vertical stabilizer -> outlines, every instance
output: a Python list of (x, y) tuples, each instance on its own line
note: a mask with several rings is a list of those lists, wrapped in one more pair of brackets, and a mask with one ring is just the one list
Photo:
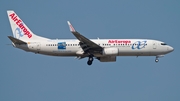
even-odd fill
[(26, 41), (39, 40), (46, 40), (46, 38), (41, 37), (34, 34), (26, 25), (18, 16), (14, 11), (10, 10), (7, 11), (7, 12), (11, 27), (12, 31), (14, 37), (20, 40)]

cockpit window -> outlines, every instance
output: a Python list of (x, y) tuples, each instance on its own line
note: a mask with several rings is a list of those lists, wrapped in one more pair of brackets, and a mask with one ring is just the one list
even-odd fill
[(165, 43), (161, 43), (161, 45), (168, 45)]

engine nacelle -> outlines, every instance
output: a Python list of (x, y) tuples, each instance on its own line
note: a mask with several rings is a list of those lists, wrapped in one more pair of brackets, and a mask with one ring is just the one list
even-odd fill
[(114, 55), (114, 56), (118, 55), (119, 51), (118, 48), (104, 48), (103, 53), (103, 55), (112, 55), (110, 56)]
[(100, 62), (115, 62), (116, 60), (116, 56), (106, 56), (104, 57), (100, 57), (98, 58)]

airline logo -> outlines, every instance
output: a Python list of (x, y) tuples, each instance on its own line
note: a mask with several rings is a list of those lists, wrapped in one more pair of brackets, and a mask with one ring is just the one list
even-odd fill
[(70, 26), (70, 30), (73, 32), (75, 32), (75, 30), (71, 24)]
[(21, 39), (19, 38), (24, 36), (24, 34), (20, 28), (16, 28), (14, 32), (15, 34), (14, 33), (15, 37), (16, 38)]
[[(32, 37), (32, 33), (31, 35), (30, 31), (28, 31), (28, 30), (23, 24), (22, 20), (20, 18), (19, 19), (15, 13), (13, 13), (9, 15), (14, 22), (20, 29), (18, 30), (20, 34), (20, 31), (21, 33), (20, 37), (21, 36), (22, 38), (23, 35), (22, 34), (27, 35), (29, 39), (30, 38)], [(22, 32), (23, 30), (23, 34)], [(16, 30), (17, 30), (17, 29), (16, 28)], [(20, 30), (21, 28), (21, 31)]]
[(132, 49), (140, 49), (145, 48), (145, 47), (147, 44), (146, 45), (147, 41), (136, 41), (134, 44), (133, 42)]
[(130, 44), (132, 42), (129, 40), (109, 40), (108, 43), (109, 43), (122, 44), (120, 43), (125, 44)]

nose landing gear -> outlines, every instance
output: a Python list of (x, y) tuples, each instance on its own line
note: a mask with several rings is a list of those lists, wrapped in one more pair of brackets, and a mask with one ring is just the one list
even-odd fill
[(159, 60), (157, 57), (155, 60), (156, 63), (160, 61)]
[(164, 57), (164, 55), (157, 55), (155, 61), (156, 63), (160, 61), (159, 60), (158, 58)]

